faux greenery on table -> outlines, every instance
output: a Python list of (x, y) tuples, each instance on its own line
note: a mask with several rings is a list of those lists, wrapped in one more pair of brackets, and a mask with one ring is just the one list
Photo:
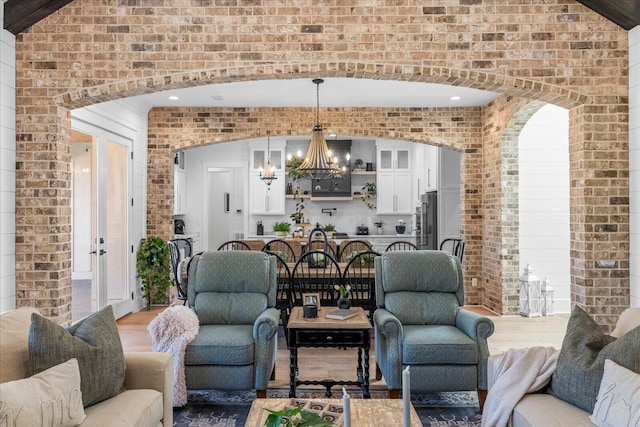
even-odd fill
[(166, 296), (167, 291), (172, 284), (172, 271), (170, 254), (167, 242), (158, 237), (151, 236), (146, 238), (141, 239), (140, 246), (137, 253), (136, 260), (137, 273), (141, 280), (142, 284), (142, 290), (145, 296), (147, 303), (147, 310), (150, 310), (152, 304), (158, 304), (165, 303)]
[[(363, 265), (369, 263), (369, 262), (373, 262), (376, 255), (372, 253), (368, 253), (363, 255), (359, 257), (357, 262)], [(353, 252), (349, 252), (346, 256), (347, 259), (350, 260), (357, 256), (357, 255), (361, 253), (361, 251), (351, 251)]]
[(314, 413), (303, 410), (303, 407), (296, 407), (294, 408), (288, 408), (278, 411), (276, 411), (265, 408), (266, 411), (270, 412), (266, 420), (265, 425), (267, 427), (293, 427), (297, 426), (312, 427), (320, 427), (331, 426), (333, 422), (326, 421), (320, 416)]

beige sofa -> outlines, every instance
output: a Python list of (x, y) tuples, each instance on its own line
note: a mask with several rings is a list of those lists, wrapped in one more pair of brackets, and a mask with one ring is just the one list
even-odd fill
[[(573, 427), (591, 427), (595, 425), (588, 419), (591, 414), (564, 401), (550, 394), (544, 393), (534, 393), (525, 395), (515, 407), (511, 417), (513, 427), (531, 427), (538, 426), (551, 427), (555, 426), (562, 427), (569, 425)], [(618, 337), (640, 325), (640, 308), (631, 308), (624, 311), (618, 321), (615, 329), (610, 335)], [(488, 357), (488, 386), (490, 390), (494, 382), (493, 374), (494, 370), (493, 365), (497, 355)]]
[[(114, 397), (85, 408), (86, 419), (81, 426), (108, 426), (173, 426), (173, 378), (172, 357), (167, 353), (144, 352), (136, 353), (125, 353), (126, 369), (124, 386), (125, 391)], [(22, 379), (28, 377), (29, 365), (28, 337), (32, 313), (39, 313), (35, 308), (21, 308), (0, 315), (0, 383)]]

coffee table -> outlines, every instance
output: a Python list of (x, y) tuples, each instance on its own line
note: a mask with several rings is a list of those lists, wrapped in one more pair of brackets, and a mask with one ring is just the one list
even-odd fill
[[(289, 396), (293, 398), (296, 392), (296, 386), (301, 384), (310, 385), (323, 385), (326, 389), (327, 398), (331, 395), (331, 387), (335, 385), (354, 385), (362, 388), (363, 397), (369, 398), (369, 355), (370, 339), (372, 327), (364, 310), (360, 307), (351, 307), (359, 313), (355, 316), (344, 320), (325, 319), (325, 313), (337, 309), (333, 307), (322, 307), (317, 318), (308, 319), (304, 318), (302, 307), (297, 306), (292, 309), (287, 326), (288, 342), (290, 353), (290, 389)], [(316, 381), (298, 379), (298, 350), (301, 347), (358, 348), (357, 381), (342, 381), (331, 379)], [(364, 352), (364, 367), (362, 362)]]
[[(358, 427), (403, 426), (402, 418), (403, 414), (402, 399), (352, 399), (350, 400), (351, 420), (351, 426)], [(331, 405), (342, 405), (342, 399), (300, 399), (292, 398), (286, 399), (269, 398), (265, 399), (256, 399), (252, 404), (245, 426), (248, 427), (264, 427), (266, 419), (269, 413), (264, 409), (281, 410), (288, 406), (296, 406), (294, 402), (306, 400)], [(417, 413), (412, 404), (410, 415), (412, 427), (421, 427), (422, 424)]]

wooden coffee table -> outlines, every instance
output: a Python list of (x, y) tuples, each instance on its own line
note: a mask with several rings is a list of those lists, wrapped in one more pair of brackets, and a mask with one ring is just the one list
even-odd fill
[[(366, 314), (361, 307), (351, 307), (359, 314), (345, 320), (334, 320), (325, 318), (324, 314), (337, 308), (333, 307), (322, 307), (317, 318), (309, 319), (304, 319), (302, 307), (293, 307), (287, 326), (288, 342), (290, 353), (290, 390), (289, 397), (294, 398), (297, 386), (302, 384), (307, 385), (323, 385), (326, 389), (326, 397), (330, 396), (332, 387), (336, 385), (350, 386), (354, 385), (362, 388), (363, 397), (369, 398), (369, 355), (370, 339), (372, 327)], [(358, 348), (357, 370), (356, 375), (357, 379), (353, 381), (342, 381), (333, 379), (315, 380), (298, 380), (298, 349), (302, 347), (349, 348)]]
[[(402, 403), (402, 399), (352, 399), (350, 400), (351, 416), (351, 426), (358, 427), (403, 426), (402, 418), (403, 412)], [(342, 399), (302, 399), (290, 398), (284, 399), (268, 398), (266, 399), (256, 399), (253, 403), (249, 412), (245, 426), (248, 427), (264, 427), (266, 419), (269, 413), (264, 409), (281, 410), (288, 406), (295, 406), (294, 401), (308, 400), (314, 402), (319, 402), (332, 405), (342, 405)], [(423, 426), (415, 409), (411, 405), (411, 427)]]

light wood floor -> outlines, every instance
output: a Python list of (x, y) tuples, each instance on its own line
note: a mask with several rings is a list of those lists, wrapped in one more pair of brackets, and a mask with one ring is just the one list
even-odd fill
[[(490, 354), (496, 354), (513, 347), (550, 346), (560, 349), (569, 317), (569, 313), (546, 317), (528, 318), (517, 316), (510, 317), (499, 316), (481, 307), (469, 306), (466, 309), (486, 315), (494, 322), (496, 332), (488, 339)], [(353, 377), (356, 367), (356, 349), (345, 350), (309, 348), (301, 348), (299, 352), (299, 367), (300, 377), (305, 379), (348, 378)], [(117, 321), (124, 351), (152, 351), (151, 338), (147, 330), (148, 323), (164, 308), (153, 308), (149, 311), (145, 310), (127, 315)], [(270, 388), (287, 388), (289, 379), (289, 356), (284, 339), (281, 333), (276, 364), (276, 379), (270, 384)], [(374, 378), (375, 364), (372, 345), (370, 379), (372, 389), (384, 388), (384, 383), (376, 383)]]

